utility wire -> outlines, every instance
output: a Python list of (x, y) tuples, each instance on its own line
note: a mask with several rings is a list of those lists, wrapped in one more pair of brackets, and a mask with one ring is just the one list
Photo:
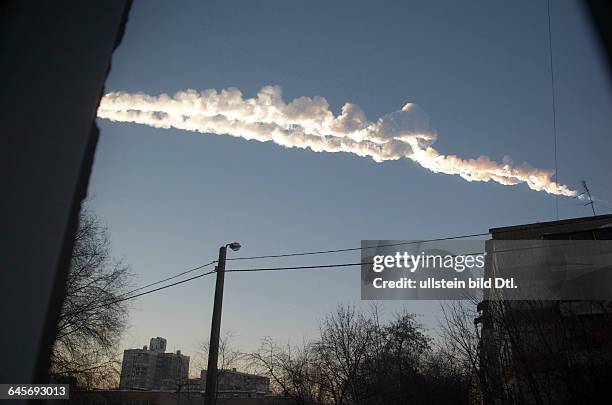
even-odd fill
[[(129, 296), (135, 292), (140, 291), (144, 289), (161, 283), (167, 281), (174, 279), (181, 276), (201, 269), (209, 266), (217, 262), (216, 260), (206, 264), (190, 269), (169, 277), (137, 288), (117, 295), (117, 297), (121, 300), (114, 300), (107, 304), (103, 304), (102, 306), (110, 305), (123, 301), (119, 298)], [(74, 313), (70, 314), (71, 318), (84, 312), (89, 311), (100, 308), (101, 306), (92, 306), (95, 302), (94, 300)], [(124, 299), (129, 299), (132, 297), (128, 297)], [(133, 297), (143, 295), (140, 294)]]
[[(213, 270), (205, 273), (163, 286), (137, 294), (112, 300), (87, 309), (91, 311), (100, 308), (136, 298), (142, 296), (165, 289), (181, 284), (215, 273), (217, 271)], [(267, 268), (243, 269), (225, 270), (225, 272), (235, 272), (258, 271), (285, 270), (311, 269), (320, 268), (345, 267), (362, 265), (363, 264), (373, 264), (365, 262), (363, 263), (354, 263), (336, 264), (328, 265), (306, 266), (289, 267)], [(139, 289), (145, 288), (144, 286)]]
[[(109, 306), (118, 303), (136, 298), (142, 296), (165, 289), (171, 287), (191, 281), (195, 279), (203, 277), (211, 274), (216, 271), (210, 271), (205, 273), (183, 280), (170, 284), (148, 291), (126, 297), (114, 299), (102, 303), (91, 307), (90, 306), (93, 302), (81, 308), (76, 312), (70, 315), (73, 317), (82, 313), (86, 311), (93, 311), (97, 309)], [(65, 335), (71, 333), (70, 332), (63, 334)], [(139, 289), (145, 288), (144, 286)]]
[[(463, 235), (448, 237), (425, 240), (404, 242), (375, 246), (371, 246), (352, 248), (306, 252), (302, 252), (283, 254), (267, 255), (247, 257), (229, 258), (225, 259), (228, 261), (237, 260), (247, 260), (288, 257), (314, 255), (345, 252), (361, 250), (369, 248), (377, 248), (398, 246), (429, 242), (440, 241), (482, 236), (488, 235), (488, 233), (478, 233), (480, 234)], [(217, 263), (217, 259), (207, 263), (187, 270), (155, 282), (148, 284), (118, 295), (118, 297), (124, 297), (152, 286), (160, 284), (164, 282), (172, 280), (179, 277), (207, 267)]]
[(490, 235), (487, 231), (486, 233), (471, 234), (432, 239), (415, 241), (402, 242), (375, 246), (369, 246), (350, 248), (342, 249), (328, 250), (305, 252), (299, 252), (293, 253), (257, 256), (245, 257), (227, 258), (226, 261), (241, 260), (246, 260), (287, 257), (300, 256), (324, 254), (336, 253), (353, 251), (362, 250), (370, 248), (376, 248), (400, 246), (431, 242), (459, 239)]
[[(459, 239), (471, 237), (485, 236), (490, 233), (480, 233), (476, 234), (455, 236), (425, 240), (404, 242), (374, 246), (357, 247), (353, 248), (291, 253), (248, 257), (230, 258), (226, 259), (227, 261), (234, 260), (246, 260), (300, 256), (335, 253), (361, 250), (369, 248), (377, 248), (398, 246), (429, 242)], [(214, 270), (209, 272), (145, 292), (133, 295), (136, 292), (161, 283), (175, 279), (179, 277), (207, 267), (217, 263), (217, 259), (207, 263), (184, 271), (158, 281), (148, 284), (118, 295), (116, 299), (100, 305), (92, 307), (83, 308), (83, 310), (91, 310), (121, 302), (138, 297), (167, 288), (190, 281), (215, 272)], [(225, 270), (229, 272), (260, 271), (287, 270), (310, 269), (356, 266), (363, 264), (372, 264), (370, 263), (351, 263), (347, 264), (308, 266), (288, 267), (253, 269), (245, 269)]]
[(201, 265), (196, 267), (182, 272), (167, 278), (151, 283), (119, 295), (119, 297), (122, 297), (155, 285), (174, 279), (186, 274), (205, 268), (217, 262), (216, 260), (215, 260), (203, 265)]
[(371, 262), (357, 262), (355, 263), (345, 263), (339, 264), (321, 265), (305, 266), (283, 267), (262, 268), (232, 269), (226, 269), (225, 272), (246, 272), (269, 271), (292, 270), (315, 269), (328, 268), (357, 266), (369, 264), (374, 264)]
[[(115, 299), (87, 309), (89, 310), (93, 310), (125, 301), (129, 300), (155, 292), (181, 284), (215, 273), (217, 272), (213, 270), (205, 273), (163, 286), (137, 294), (126, 297)], [(373, 264), (370, 262), (349, 263), (326, 265), (306, 266), (288, 267), (266, 268), (243, 269), (225, 270), (225, 272), (236, 272), (259, 271), (288, 270), (310, 269), (357, 266), (364, 264)], [(139, 289), (145, 288), (144, 286)]]
[[(558, 173), (557, 150), (557, 136), (556, 113), (555, 81), (554, 76), (553, 57), (552, 40), (550, 6), (550, 0), (547, 0), (548, 31), (549, 47), (549, 62), (551, 78), (552, 111), (553, 117), (553, 125), (554, 147), (554, 165), (555, 169), (554, 180), (558, 184)], [(555, 195), (555, 200), (556, 219), (559, 219), (559, 196)]]
[[(299, 266), (293, 266), (258, 268), (230, 269), (223, 270), (225, 272), (249, 272), (272, 271), (297, 270), (320, 269), (331, 268), (352, 267), (364, 265), (372, 265), (374, 262), (356, 262), (352, 263), (343, 263), (323, 265)], [(89, 309), (92, 310), (106, 306), (132, 299), (178, 285), (206, 276), (217, 272), (212, 270), (205, 273), (147, 291), (126, 297), (120, 298), (101, 304)], [(549, 247), (545, 245), (543, 246), (531, 246), (516, 248), (497, 250), (486, 252), (474, 252), (462, 254), (449, 255), (454, 257), (459, 256), (471, 256), (483, 254), (495, 254), (516, 251), (544, 248)], [(556, 246), (562, 246), (567, 244), (571, 245), (575, 241), (570, 241)], [(386, 245), (387, 246), (397, 246), (397, 244)]]
[[(356, 262), (354, 263), (346, 263), (323, 265), (300, 266), (286, 267), (288, 266), (281, 267), (259, 268), (231, 269), (226, 269), (225, 272), (248, 272), (271, 271), (294, 270), (317, 269), (329, 268), (346, 267), (366, 265), (371, 265), (375, 263), (371, 262)], [(491, 255), (495, 254), (527, 250), (548, 248), (549, 246), (545, 245), (539, 246), (528, 246), (516, 248), (496, 250), (486, 252), (474, 252), (458, 254), (454, 254), (444, 255), (453, 257), (462, 256), (473, 256), (485, 254)], [(572, 245), (573, 241), (561, 244), (556, 244), (556, 246)], [(392, 245), (383, 245), (386, 246), (395, 246), (399, 244), (394, 244)]]
[(195, 276), (176, 282), (156, 288), (152, 290), (147, 291), (137, 294), (122, 298), (118, 298), (114, 300), (101, 304), (89, 309), (92, 310), (115, 304), (121, 302), (139, 297), (168, 288), (191, 281), (211, 274), (215, 273), (215, 271), (210, 271), (205, 273)]

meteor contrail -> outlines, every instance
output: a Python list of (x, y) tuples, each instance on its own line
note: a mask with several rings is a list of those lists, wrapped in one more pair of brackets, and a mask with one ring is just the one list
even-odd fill
[(525, 183), (531, 189), (557, 195), (576, 196), (577, 192), (552, 180), (553, 171), (533, 168), (525, 164), (516, 165), (506, 156), (500, 164), (483, 155), (475, 159), (465, 159), (452, 155), (443, 155), (431, 146), (437, 140), (437, 134), (430, 126), (428, 117), (416, 104), (408, 103), (400, 110), (385, 115), (375, 121), (368, 121), (360, 106), (350, 103), (345, 103), (340, 114), (335, 117), (324, 97), (299, 97), (288, 103), (283, 100), (281, 87), (277, 86), (264, 86), (254, 98), (245, 98), (238, 89), (230, 88), (219, 91), (212, 89), (199, 92), (193, 90), (179, 91), (172, 97), (166, 94), (152, 96), (141, 93), (111, 92), (102, 97), (97, 116), (113, 121), (137, 123), (159, 128), (175, 128), (190, 131), (239, 137), (249, 140), (270, 141), (285, 147), (308, 149), (317, 152), (345, 152), (371, 158), (377, 162), (407, 158), (433, 172), (460, 176), (468, 181), (493, 181), (506, 185)]

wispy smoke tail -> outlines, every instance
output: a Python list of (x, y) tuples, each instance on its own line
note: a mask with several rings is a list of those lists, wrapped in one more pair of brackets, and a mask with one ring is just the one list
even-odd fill
[(165, 94), (154, 96), (138, 93), (113, 92), (103, 96), (97, 116), (114, 121), (137, 123), (159, 128), (173, 128), (204, 133), (229, 135), (263, 142), (270, 141), (286, 147), (306, 148), (318, 152), (346, 152), (373, 159), (378, 162), (408, 158), (433, 172), (458, 175), (469, 181), (493, 181), (506, 185), (525, 183), (531, 189), (559, 195), (576, 196), (577, 192), (552, 180), (553, 171), (532, 168), (526, 165), (515, 166), (507, 156), (502, 163), (491, 161), (486, 155), (475, 159), (464, 159), (451, 155), (443, 155), (431, 146), (438, 137), (429, 124), (429, 118), (414, 104), (408, 103), (400, 110), (386, 115), (373, 122), (368, 120), (359, 106), (347, 102), (342, 108), (341, 114), (336, 116), (332, 113), (326, 100), (321, 97), (299, 97), (288, 103), (283, 101), (280, 86), (264, 86), (255, 98), (244, 98), (239, 90), (232, 88), (217, 91), (213, 89), (200, 92), (193, 90), (180, 91), (172, 97)]

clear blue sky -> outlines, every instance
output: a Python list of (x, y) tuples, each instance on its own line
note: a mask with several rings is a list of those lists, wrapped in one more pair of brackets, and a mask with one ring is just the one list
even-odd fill
[[(499, 162), (504, 155), (539, 168), (553, 168), (553, 132), (546, 1), (474, 1), (319, 2), (255, 1), (181, 2), (135, 1), (123, 41), (115, 54), (106, 89), (155, 94), (191, 88), (198, 89), (237, 87), (250, 98), (265, 84), (281, 85), (287, 101), (300, 96), (324, 96), (337, 114), (346, 100), (361, 105), (370, 120), (400, 108), (407, 102), (417, 103), (428, 113), (439, 136), (435, 146), (440, 152), (475, 158), (484, 153)], [(216, 258), (219, 245), (236, 240), (243, 244), (242, 256), (359, 246), (360, 239), (418, 239), (484, 232), (493, 227), (555, 219), (555, 197), (520, 186), (509, 187), (491, 183), (469, 183), (456, 176), (434, 174), (406, 160), (379, 164), (353, 155), (317, 153), (224, 136), (207, 135), (98, 120), (102, 130), (89, 191), (92, 209), (109, 225), (115, 255), (131, 263), (139, 286)], [(611, 202), (611, 98), (607, 71), (586, 17), (577, 1), (551, 1), (554, 64), (556, 77), (559, 181), (576, 188), (584, 178), (597, 197)], [(358, 268), (328, 271), (227, 274), (222, 328), (235, 334), (235, 346), (245, 351), (256, 348), (261, 337), (270, 335), (282, 342), (297, 342), (317, 332), (319, 320), (339, 303), (361, 304)], [(166, 336), (170, 348), (193, 355), (198, 341), (208, 339), (214, 279), (209, 277), (139, 299), (132, 304), (131, 327), (122, 344), (126, 347), (141, 347), (153, 336)], [(435, 328), (438, 302), (385, 302), (385, 312), (404, 305), (430, 327)], [(257, 262), (249, 265), (294, 265), (359, 261), (358, 252), (324, 258)], [(587, 216), (591, 212), (574, 198), (559, 198), (560, 218)], [(610, 212), (610, 206), (596, 205), (600, 213)]]

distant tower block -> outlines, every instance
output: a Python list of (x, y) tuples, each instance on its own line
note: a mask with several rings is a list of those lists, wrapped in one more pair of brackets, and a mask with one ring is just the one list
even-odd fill
[(149, 350), (154, 351), (160, 353), (164, 353), (166, 349), (166, 344), (167, 342), (165, 338), (159, 337), (154, 337), (156, 338), (151, 338), (150, 341)]

